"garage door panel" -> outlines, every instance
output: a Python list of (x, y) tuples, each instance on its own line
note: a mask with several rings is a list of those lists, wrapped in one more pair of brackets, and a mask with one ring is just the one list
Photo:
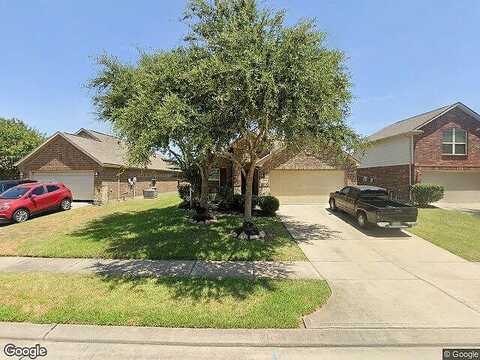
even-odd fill
[(323, 203), (327, 202), (330, 192), (337, 190), (344, 186), (344, 171), (331, 170), (272, 170), (269, 176), (271, 194), (279, 198), (281, 204), (296, 204)]
[(52, 172), (34, 172), (32, 176), (33, 180), (44, 182), (49, 182), (51, 181), (64, 183), (72, 192), (74, 200), (94, 200), (94, 177), (93, 172), (82, 172), (60, 173)]
[(445, 187), (445, 195), (441, 202), (460, 203), (476, 202), (480, 201), (480, 172), (463, 172), (431, 171), (425, 171), (422, 175), (422, 183), (429, 183), (441, 185)]

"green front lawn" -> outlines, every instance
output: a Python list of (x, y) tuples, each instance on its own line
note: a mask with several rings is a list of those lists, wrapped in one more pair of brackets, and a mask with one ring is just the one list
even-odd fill
[(409, 231), (428, 241), (470, 261), (480, 261), (480, 216), (455, 211), (438, 209), (419, 209), (418, 225), (409, 230)]
[(180, 199), (175, 195), (165, 194), (154, 200), (134, 200), (118, 203), (112, 203), (101, 207), (90, 206), (69, 211), (41, 216), (24, 223), (0, 227), (0, 255), (56, 257), (90, 257), (113, 258), (162, 259), (244, 260), (305, 260), (304, 254), (277, 218), (260, 217), (255, 219), (256, 223), (267, 232), (267, 240), (240, 240), (230, 237), (229, 233), (241, 224), (242, 220), (240, 216), (220, 216), (218, 223), (207, 226), (190, 224), (188, 220), (188, 213), (177, 208)]
[(241, 279), (212, 280), (196, 278), (189, 279), (181, 278), (139, 278), (135, 279), (117, 278), (104, 278), (76, 275), (24, 274), (0, 274), (0, 321), (25, 321), (37, 323), (57, 323), (144, 326), (232, 328), (295, 328), (300, 326), (302, 316), (312, 313), (326, 302), (331, 293), (326, 281), (317, 280), (273, 280), (263, 279), (254, 281)]

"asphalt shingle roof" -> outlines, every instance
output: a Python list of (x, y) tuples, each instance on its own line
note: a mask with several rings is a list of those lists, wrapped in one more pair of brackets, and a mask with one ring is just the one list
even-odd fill
[[(98, 140), (87, 137), (87, 136), (71, 134), (62, 132), (61, 134), (72, 143), (99, 162), (106, 166), (110, 165), (130, 167), (127, 163), (127, 148), (121, 140), (113, 136), (101, 133), (91, 130), (82, 130), (85, 132), (97, 138)], [(159, 156), (152, 156), (151, 161), (146, 167), (147, 169), (158, 170), (176, 170), (172, 164)]]
[(390, 137), (410, 132), (417, 129), (423, 125), (447, 110), (454, 107), (460, 103), (457, 103), (445, 106), (444, 106), (428, 112), (405, 119), (394, 123), (384, 128), (369, 136), (368, 139), (370, 141), (376, 141), (381, 139)]

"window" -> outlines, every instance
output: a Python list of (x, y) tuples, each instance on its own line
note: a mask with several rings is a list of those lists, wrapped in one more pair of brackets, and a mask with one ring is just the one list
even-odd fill
[(22, 197), (28, 190), (28, 188), (18, 187), (13, 187), (15, 188), (11, 188), (5, 192), (1, 194), (0, 199), (18, 199)]
[(41, 195), (45, 193), (45, 190), (43, 186), (38, 186), (40, 187), (37, 187), (33, 190), (31, 194), (34, 195)]
[(356, 188), (352, 187), (351, 187), (348, 195), (353, 198), (355, 198), (359, 197), (360, 193), (360, 190)]
[(467, 134), (464, 130), (456, 128), (452, 128), (447, 130), (443, 132), (442, 151), (443, 155), (467, 155)]
[(59, 187), (55, 185), (47, 185), (46, 188), (47, 186), (47, 191), (48, 193), (53, 192), (59, 189)]
[(343, 195), (348, 195), (350, 191), (350, 187), (346, 187), (344, 188), (339, 192)]

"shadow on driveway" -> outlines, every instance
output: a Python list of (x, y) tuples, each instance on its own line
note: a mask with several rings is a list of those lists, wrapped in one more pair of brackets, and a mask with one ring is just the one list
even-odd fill
[(363, 234), (370, 237), (381, 238), (409, 238), (412, 236), (399, 229), (387, 229), (378, 227), (373, 225), (367, 228), (361, 228), (357, 223), (355, 218), (348, 214), (339, 210), (333, 211), (326, 207), (326, 211), (332, 215), (336, 216), (339, 219), (348, 224)]
[(286, 215), (282, 215), (282, 220), (290, 233), (297, 242), (308, 242), (311, 240), (333, 240), (337, 239), (341, 237), (342, 231), (332, 229), (331, 227), (318, 223), (309, 223), (299, 220), (295, 217)]

